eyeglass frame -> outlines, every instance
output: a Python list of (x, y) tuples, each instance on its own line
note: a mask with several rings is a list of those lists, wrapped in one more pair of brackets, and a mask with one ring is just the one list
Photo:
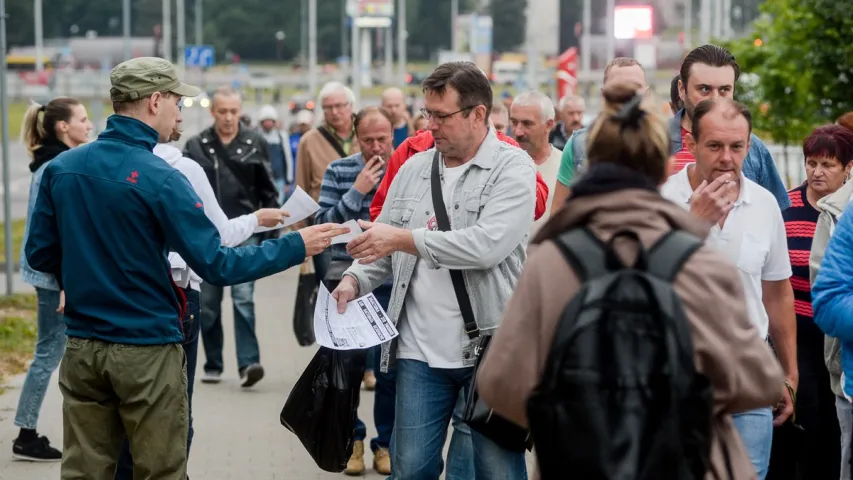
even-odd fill
[(338, 103), (330, 105), (321, 105), (321, 109), (325, 112), (331, 112), (337, 110), (342, 110), (353, 105), (348, 101), (346, 102)]
[(430, 111), (425, 108), (421, 108), (420, 112), (424, 118), (428, 121), (432, 121), (438, 124), (443, 124), (445, 120), (459, 113), (467, 111), (477, 107), (478, 105), (466, 107), (451, 113), (445, 114), (439, 114), (435, 112)]

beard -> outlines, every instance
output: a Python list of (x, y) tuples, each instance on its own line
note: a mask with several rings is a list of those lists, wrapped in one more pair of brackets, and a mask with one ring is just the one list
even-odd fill
[(696, 104), (692, 103), (689, 99), (690, 98), (685, 98), (684, 102), (683, 100), (683, 105), (686, 113), (691, 122), (693, 121), (694, 111), (695, 113)]

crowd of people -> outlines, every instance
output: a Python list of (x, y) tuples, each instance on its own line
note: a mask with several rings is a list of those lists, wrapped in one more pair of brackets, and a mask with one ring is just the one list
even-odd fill
[[(255, 129), (244, 123), (240, 92), (223, 86), (212, 95), (213, 125), (187, 141), (182, 151), (171, 144), (181, 137), (180, 100), (200, 92), (179, 80), (172, 64), (157, 58), (134, 58), (111, 71), (113, 114), (99, 139), (86, 144), (91, 125), (81, 102), (63, 97), (29, 108), (23, 131), (33, 171), (22, 265), (23, 280), (35, 286), (39, 301), (37, 350), (21, 393), (15, 424), (21, 429), (12, 451), (21, 460), (62, 460), (62, 478), (184, 479), (193, 434), (192, 403), (199, 339), (205, 348), (201, 382), (219, 384), (224, 373), (221, 305), (225, 286), (231, 286), (237, 361), (240, 384), (248, 389), (265, 377), (255, 331), (254, 280), (297, 266), (327, 285), (342, 312), (348, 302), (371, 291), (399, 329), (399, 338), (370, 350), (363, 383), (374, 394), (375, 437), (368, 442), (367, 424), (355, 417), (351, 457), (343, 473), (364, 474), (366, 446), (373, 454), (373, 470), (399, 480), (528, 479), (525, 454), (473, 420), (469, 406), (478, 397), (494, 415), (529, 433), (543, 478), (553, 478), (552, 461), (603, 479), (591, 458), (607, 458), (636, 477), (656, 453), (626, 454), (641, 447), (641, 433), (629, 448), (616, 448), (609, 437), (571, 452), (567, 443), (536, 449), (542, 430), (530, 398), (541, 395), (568, 323), (580, 317), (575, 302), (589, 293), (597, 271), (653, 271), (671, 289), (690, 340), (691, 373), (708, 384), (707, 445), (696, 457), (701, 478), (850, 479), (853, 429), (853, 388), (844, 381), (853, 371), (853, 269), (853, 217), (842, 215), (852, 196), (853, 113), (814, 130), (803, 142), (806, 182), (787, 191), (766, 145), (754, 134), (751, 111), (733, 99), (741, 68), (725, 48), (707, 44), (689, 52), (671, 86), (672, 118), (664, 119), (652, 102), (645, 70), (635, 58), (615, 58), (604, 70), (601, 113), (584, 126), (585, 100), (571, 95), (555, 101), (540, 91), (524, 91), (497, 101), (487, 76), (470, 62), (441, 64), (423, 83), (423, 108), (412, 112), (399, 88), (385, 90), (379, 107), (357, 108), (352, 90), (332, 81), (319, 92), (320, 120), (304, 109), (285, 130), (273, 105), (260, 108)], [(49, 379), (61, 361), (64, 438), (62, 453), (35, 430)], [(279, 208), (298, 186), (319, 203), (319, 212), (287, 233), (255, 233), (261, 227), (276, 227), (287, 214)], [(677, 260), (656, 255), (655, 246), (676, 232), (696, 244)], [(330, 245), (352, 219), (365, 231), (346, 245)], [(560, 401), (580, 409), (580, 390), (564, 389)], [(584, 432), (583, 425), (558, 423), (551, 429)], [(607, 264), (595, 265), (597, 248), (607, 249)], [(578, 244), (578, 231), (587, 232), (592, 243)], [(452, 432), (446, 460), (442, 454), (451, 424)], [(623, 357), (605, 349), (601, 361)], [(589, 408), (614, 408), (613, 401)], [(554, 459), (555, 447), (569, 453)]]

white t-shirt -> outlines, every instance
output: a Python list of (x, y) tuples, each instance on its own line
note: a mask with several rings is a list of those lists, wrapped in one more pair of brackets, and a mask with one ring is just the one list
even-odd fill
[(547, 160), (541, 164), (536, 166), (537, 170), (541, 175), (549, 190), (549, 194), (546, 206), (546, 210), (542, 217), (534, 222), (531, 228), (531, 237), (547, 222), (550, 217), (554, 194), (556, 186), (558, 173), (561, 165), (562, 155), (561, 150), (551, 146), (550, 154)]
[[(740, 195), (721, 229), (718, 223), (712, 227), (706, 243), (720, 251), (737, 266), (743, 283), (749, 317), (758, 330), (761, 337), (766, 339), (769, 329), (769, 319), (762, 300), (762, 281), (780, 281), (790, 278), (792, 273), (788, 251), (785, 227), (781, 212), (773, 195), (764, 188), (741, 175)], [(692, 163), (669, 178), (660, 191), (662, 196), (689, 210), (689, 200), (693, 190), (689, 182), (688, 171), (694, 167)]]
[[(463, 368), (463, 348), (464, 322), (453, 287), (449, 271), (444, 268), (436, 269), (422, 268), (419, 260), (411, 277), (408, 295), (405, 301), (406, 319), (398, 326), (399, 332), (397, 358), (423, 361), (433, 368)], [(453, 191), (458, 181), (469, 166), (470, 162), (461, 166), (443, 169), (442, 195), (446, 206), (453, 204), (452, 197)], [(434, 214), (424, 226), (431, 230), (439, 230)], [(452, 223), (452, 215), (448, 212), (448, 216)]]

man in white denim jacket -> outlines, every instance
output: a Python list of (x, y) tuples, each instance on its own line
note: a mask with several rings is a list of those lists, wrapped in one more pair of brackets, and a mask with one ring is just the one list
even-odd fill
[[(393, 273), (394, 284), (388, 313), (401, 332), (397, 342), (383, 345), (382, 368), (384, 372), (394, 352), (397, 362), (397, 391), (395, 439), (391, 446), (393, 478), (438, 478), (442, 469), (440, 457), (449, 421), (460, 391), (468, 389), (473, 373), (475, 340), (468, 337), (449, 271), (461, 269), (477, 328), (482, 336), (494, 334), (526, 258), (526, 246), (534, 212), (536, 183), (534, 161), (522, 150), (499, 141), (487, 124), (493, 96), (488, 80), (472, 62), (452, 62), (439, 66), (423, 84), (425, 95), (424, 115), (435, 140), (435, 148), (412, 157), (396, 175), (377, 223), (361, 222), (367, 231), (349, 243), (346, 250), (356, 259), (333, 294), (341, 310), (352, 298), (369, 293)], [(524, 454), (504, 450), (477, 432), (472, 432), (475, 477), (479, 479), (526, 479)], [(436, 157), (442, 185), (442, 194), (452, 230), (439, 232), (432, 199), (431, 174)]]

